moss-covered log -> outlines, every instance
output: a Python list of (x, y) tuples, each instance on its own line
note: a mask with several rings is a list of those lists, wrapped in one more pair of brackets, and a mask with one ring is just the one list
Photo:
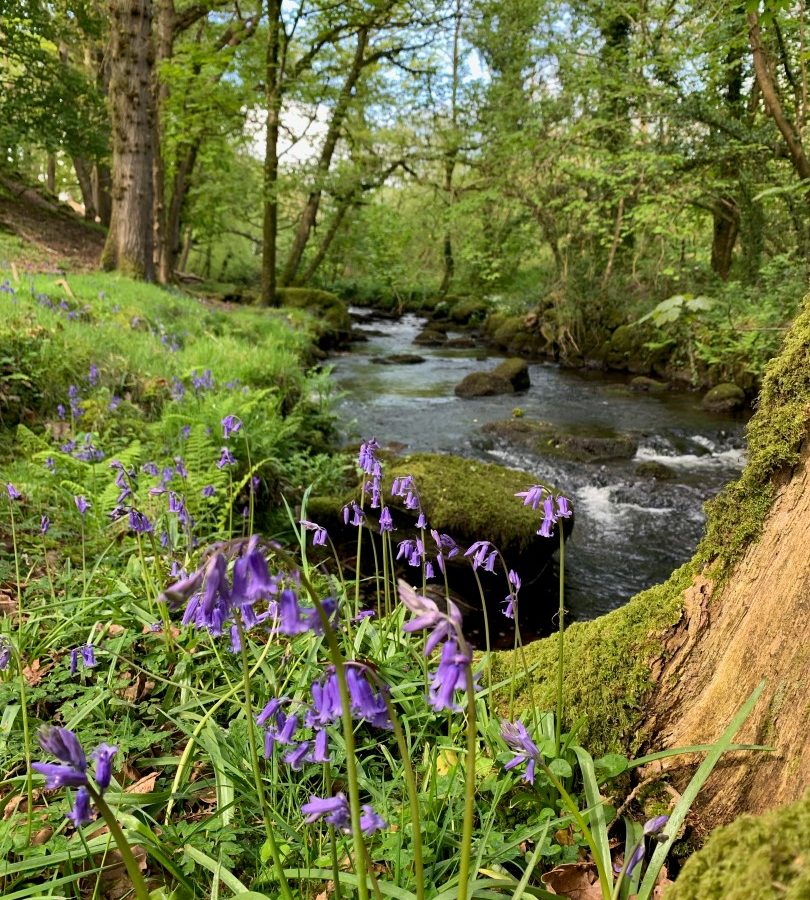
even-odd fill
[[(782, 352), (768, 367), (757, 412), (748, 425), (749, 460), (742, 476), (709, 505), (706, 534), (694, 558), (663, 585), (641, 593), (621, 609), (588, 623), (574, 625), (566, 632), (567, 672), (565, 681), (569, 722), (585, 718), (584, 738), (595, 752), (682, 746), (715, 740), (760, 679), (767, 678), (767, 687), (738, 739), (773, 744), (774, 753), (741, 754), (726, 760), (702, 793), (702, 812), (707, 825), (728, 822), (741, 812), (756, 812), (797, 799), (810, 781), (810, 746), (806, 738), (810, 660), (810, 445), (810, 302), (806, 302), (787, 337)], [(529, 690), (534, 690), (537, 702), (550, 709), (556, 656), (555, 641), (546, 639), (526, 649), (534, 671), (520, 686), (522, 703), (529, 705)], [(673, 778), (688, 775), (690, 762), (676, 758)], [(511, 671), (512, 656), (503, 653), (498, 662), (501, 677)]]

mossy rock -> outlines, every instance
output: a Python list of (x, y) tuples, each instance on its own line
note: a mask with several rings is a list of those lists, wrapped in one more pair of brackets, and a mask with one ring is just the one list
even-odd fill
[(514, 393), (515, 389), (509, 380), (494, 372), (473, 372), (464, 377), (460, 383), (456, 385), (454, 391), (457, 396), (464, 398), (472, 398), (486, 396), (491, 396)]
[(638, 464), (636, 467), (635, 472), (638, 476), (663, 481), (673, 480), (677, 474), (669, 467), (659, 462), (653, 460), (649, 460)]
[(516, 337), (523, 330), (523, 323), (521, 317), (517, 316), (512, 316), (505, 319), (491, 334), (491, 340), (496, 347), (503, 349), (507, 349), (511, 347)]
[(278, 300), (281, 305), (298, 309), (305, 309), (313, 314), (316, 321), (316, 332), (319, 346), (324, 349), (342, 345), (348, 342), (351, 336), (352, 328), (351, 318), (346, 303), (335, 294), (321, 290), (299, 287), (287, 287), (278, 290)]
[(668, 355), (663, 351), (655, 354), (645, 347), (647, 336), (641, 328), (629, 325), (621, 325), (613, 332), (607, 345), (605, 359), (607, 365), (611, 368), (643, 374), (651, 370), (655, 362), (661, 354)]
[(608, 430), (599, 433), (580, 431), (567, 431), (550, 423), (521, 417), (487, 423), (480, 429), (485, 437), (485, 446), (490, 446), (499, 441), (511, 444), (541, 456), (553, 456), (580, 462), (599, 462), (614, 459), (630, 459), (636, 454), (637, 442), (632, 436)]
[(629, 386), (632, 391), (637, 392), (643, 392), (655, 394), (660, 393), (664, 393), (670, 389), (669, 384), (646, 376), (636, 376), (630, 382)]
[(745, 405), (745, 392), (734, 383), (721, 383), (707, 392), (702, 399), (702, 407), (709, 412), (728, 412), (740, 409)]
[(800, 800), (787, 806), (769, 811), (759, 816), (743, 815), (730, 824), (713, 831), (705, 845), (687, 861), (675, 883), (666, 893), (667, 900), (805, 900), (810, 896), (810, 792)]
[(459, 300), (451, 305), (448, 311), (448, 316), (451, 321), (459, 325), (477, 324), (485, 319), (488, 309), (487, 305), (483, 300), (468, 298)]
[(420, 332), (414, 339), (413, 343), (420, 346), (441, 346), (445, 344), (447, 340), (446, 333), (442, 330), (432, 327), (427, 327)]
[(493, 374), (504, 378), (511, 383), (515, 391), (527, 390), (531, 385), (528, 367), (528, 363), (524, 359), (517, 357), (513, 357), (504, 360), (493, 370)]

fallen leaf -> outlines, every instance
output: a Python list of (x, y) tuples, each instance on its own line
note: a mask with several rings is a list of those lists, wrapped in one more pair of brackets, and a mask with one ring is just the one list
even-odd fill
[(126, 629), (122, 625), (114, 623), (110, 623), (107, 627), (107, 632), (108, 636), (113, 637), (117, 637), (125, 633)]
[(150, 793), (154, 790), (156, 781), (158, 777), (159, 772), (154, 772), (142, 777), (133, 784), (125, 789), (125, 793), (130, 794), (146, 794)]
[(542, 883), (551, 893), (567, 897), (571, 900), (603, 900), (602, 892), (599, 884), (597, 868), (593, 863), (582, 863), (564, 864), (544, 874), (541, 878)]
[(42, 666), (39, 659), (31, 661), (30, 665), (23, 669), (23, 674), (29, 686), (33, 687), (39, 684), (50, 670), (56, 665), (52, 662)]

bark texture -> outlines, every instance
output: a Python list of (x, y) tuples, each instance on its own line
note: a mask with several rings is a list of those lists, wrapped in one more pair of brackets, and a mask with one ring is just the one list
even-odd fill
[(113, 158), (112, 183), (112, 211), (108, 235), (101, 261), (103, 269), (116, 269), (149, 281), (154, 280), (152, 207), (153, 203), (154, 118), (153, 69), (153, 52), (151, 40), (152, 0), (111, 0), (110, 82)]

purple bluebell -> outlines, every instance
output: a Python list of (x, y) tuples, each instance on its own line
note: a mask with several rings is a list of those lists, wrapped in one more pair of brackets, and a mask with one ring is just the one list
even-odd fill
[(157, 476), (159, 472), (157, 465), (153, 462), (148, 462), (141, 465), (141, 470), (146, 474), (153, 476)]
[(351, 711), (355, 718), (364, 719), (377, 728), (391, 729), (392, 727), (385, 700), (379, 688), (372, 687), (367, 675), (367, 667), (362, 664), (354, 662), (348, 662), (345, 668)]
[(313, 749), (308, 756), (308, 761), (314, 763), (327, 763), (331, 762), (328, 745), (328, 733), (326, 728), (318, 728), (315, 733)]
[(67, 814), (67, 818), (73, 823), (74, 827), (78, 828), (90, 823), (93, 819), (89, 792), (86, 787), (80, 787), (76, 794), (73, 808)]
[(416, 528), (422, 529), (426, 527), (427, 523), (424, 513), (421, 510), (415, 524)]
[(392, 532), (394, 529), (393, 522), (390, 511), (387, 506), (383, 506), (380, 513), (379, 522), (380, 532)]
[(510, 586), (510, 592), (504, 601), (506, 605), (502, 611), (507, 618), (515, 619), (515, 605), (521, 586), (521, 580), (516, 571), (510, 569), (508, 573), (507, 579)]
[(87, 644), (80, 647), (72, 648), (70, 656), (70, 673), (73, 674), (77, 671), (79, 659), (85, 668), (92, 668), (97, 665), (94, 648), (92, 644)]
[(60, 420), (64, 420), (66, 416), (66, 409), (64, 405), (60, 403), (56, 406), (57, 416)]
[(226, 446), (221, 449), (221, 455), (219, 460), (216, 464), (217, 468), (221, 469), (228, 465), (235, 465), (237, 462)]
[(77, 420), (83, 416), (85, 411), (80, 402), (81, 399), (77, 385), (70, 385), (68, 391), (69, 403), (72, 417)]
[(524, 498), (524, 505), (529, 506), (536, 510), (547, 494), (547, 489), (542, 485), (535, 484), (525, 491), (517, 492), (514, 496)]
[(299, 524), (303, 526), (306, 530), (314, 532), (313, 541), (313, 546), (326, 546), (328, 538), (328, 535), (326, 529), (316, 523), (306, 520), (299, 520)]
[(283, 761), (290, 766), (293, 771), (299, 771), (301, 770), (309, 755), (310, 741), (306, 740), (299, 743), (295, 748), (284, 755)]
[(84, 517), (85, 514), (90, 505), (89, 503), (83, 495), (74, 496), (74, 501), (77, 508), (81, 516)]
[(572, 514), (569, 500), (561, 494), (556, 499), (556, 506), (557, 504), (556, 514), (558, 518), (569, 518)]
[(452, 537), (446, 534), (441, 534), (433, 528), (430, 533), (437, 548), (436, 562), (441, 572), (445, 574), (445, 559), (451, 559), (458, 555), (461, 549)]
[(509, 747), (516, 755), (504, 766), (504, 770), (509, 770), (525, 763), (526, 769), (523, 777), (525, 782), (534, 784), (536, 763), (540, 755), (540, 751), (529, 735), (527, 730), (522, 722), (511, 723), (504, 721), (501, 725), (501, 736)]
[(153, 526), (145, 514), (138, 511), (133, 507), (129, 511), (129, 528), (137, 534), (153, 533)]
[(206, 498), (210, 498), (214, 496), (216, 492), (215, 486), (209, 484), (203, 487), (202, 492), (202, 496)]
[(108, 411), (113, 412), (119, 407), (122, 401), (120, 397), (113, 395), (110, 400), (108, 404)]
[(328, 824), (345, 831), (350, 828), (351, 819), (348, 802), (344, 794), (340, 792), (333, 797), (327, 798), (320, 798), (315, 795), (311, 795), (310, 800), (302, 805), (301, 811), (306, 817), (305, 822), (310, 825), (323, 817)]
[(186, 389), (184, 384), (178, 377), (174, 376), (172, 380), (171, 393), (172, 398), (176, 401), (179, 401), (183, 399), (186, 393)]
[(373, 808), (370, 804), (363, 804), (362, 809), (363, 811), (360, 820), (361, 829), (364, 835), (368, 837), (376, 832), (387, 828), (387, 824), (383, 818)]
[(8, 668), (12, 654), (10, 642), (5, 636), (0, 636), (0, 671), (4, 671)]
[(176, 473), (183, 479), (188, 479), (188, 473), (184, 462), (182, 458), (178, 456), (174, 457), (175, 467)]
[(434, 601), (429, 598), (420, 595), (401, 578), (398, 583), (399, 596), (402, 602), (415, 617), (403, 626), (403, 630), (407, 632), (429, 629), (430, 633), (427, 638), (424, 652), (427, 657), (441, 641), (455, 639), (461, 632), (462, 619), (460, 611), (452, 601), (448, 601), (448, 612), (443, 614)]
[(91, 758), (96, 762), (95, 781), (103, 793), (109, 786), (112, 773), (112, 759), (116, 754), (118, 750), (117, 746), (112, 746), (102, 742), (92, 753)]
[(60, 450), (64, 453), (69, 455), (73, 453), (77, 446), (76, 442), (72, 440), (68, 440), (67, 442), (60, 446)]
[(381, 448), (379, 444), (373, 436), (371, 439), (361, 444), (358, 460), (358, 464), (365, 474), (372, 475), (379, 466), (379, 462), (375, 453)]
[(238, 433), (242, 426), (242, 420), (233, 415), (227, 415), (220, 421), (223, 428), (223, 435), (225, 440), (229, 439), (231, 435)]
[(457, 712), (461, 709), (454, 700), (456, 690), (466, 690), (468, 685), (467, 680), (467, 674), (471, 667), (472, 659), (468, 652), (460, 650), (455, 640), (446, 640), (442, 646), (440, 661), (430, 685), (428, 702), (434, 710), (439, 711), (444, 709)]
[(487, 557), (490, 552), (491, 545), (489, 541), (484, 540), (474, 542), (464, 553), (464, 557), (471, 557), (471, 562), (473, 569), (483, 566)]
[(99, 370), (97, 365), (94, 362), (90, 367), (88, 377), (88, 381), (91, 386), (97, 386), (99, 382)]
[(206, 369), (202, 375), (198, 375), (196, 370), (192, 371), (191, 376), (192, 383), (196, 391), (199, 392), (206, 390), (212, 390), (215, 386), (215, 382), (212, 373), (210, 369)]
[(45, 467), (52, 473), (56, 473), (56, 466), (53, 457), (47, 457), (45, 461)]
[(22, 495), (11, 482), (7, 482), (6, 488), (8, 496), (11, 501), (15, 501), (21, 499)]
[(278, 698), (271, 698), (271, 699), (260, 712), (256, 717), (256, 724), (262, 726), (272, 717), (276, 715), (281, 707), (282, 699)]
[[(273, 631), (292, 636), (309, 631), (318, 634), (323, 633), (323, 624), (316, 608), (301, 608), (296, 593), (290, 588), (286, 588), (279, 594), (278, 605), (279, 623)], [(336, 603), (333, 598), (326, 598), (321, 604), (327, 617), (331, 618), (337, 607)]]
[(657, 837), (666, 824), (669, 818), (669, 815), (660, 815), (645, 822), (643, 829), (643, 837), (635, 848), (624, 866), (614, 865), (614, 871), (617, 875), (624, 871), (625, 876), (630, 876), (634, 870), (643, 860), (645, 856), (645, 846), (644, 837)]
[(342, 513), (344, 524), (358, 527), (363, 524), (365, 517), (365, 513), (356, 502), (353, 500), (342, 508)]

